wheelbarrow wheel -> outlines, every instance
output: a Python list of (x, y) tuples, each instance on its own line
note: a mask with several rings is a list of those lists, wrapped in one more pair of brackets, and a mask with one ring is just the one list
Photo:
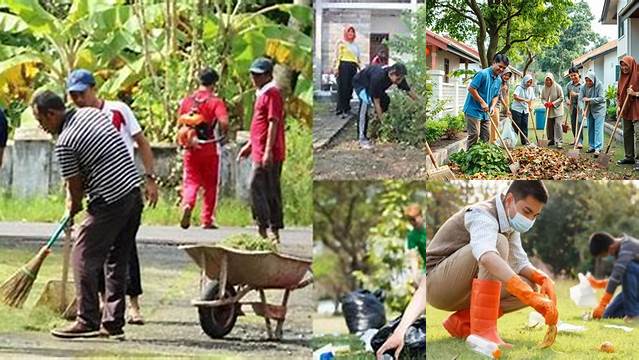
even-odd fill
[[(200, 323), (201, 327), (206, 334), (212, 338), (221, 338), (228, 334), (233, 328), (238, 316), (239, 305), (236, 303), (226, 305), (213, 307), (207, 306), (199, 306), (198, 309)], [(219, 283), (216, 281), (211, 281), (203, 287), (201, 296), (203, 300), (211, 301), (219, 299)], [(231, 286), (226, 286), (226, 297), (236, 296), (235, 289)]]

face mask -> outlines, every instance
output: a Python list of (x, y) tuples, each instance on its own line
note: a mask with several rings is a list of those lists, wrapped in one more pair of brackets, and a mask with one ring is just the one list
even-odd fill
[(516, 215), (512, 218), (509, 217), (509, 221), (512, 228), (516, 231), (522, 233), (524, 233), (530, 230), (534, 224), (535, 221), (529, 219), (518, 212), (516, 212)]

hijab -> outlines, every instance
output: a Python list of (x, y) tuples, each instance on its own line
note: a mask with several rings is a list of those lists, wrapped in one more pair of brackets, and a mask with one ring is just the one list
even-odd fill
[[(634, 91), (639, 91), (639, 66), (632, 56), (624, 56), (620, 62), (627, 64), (631, 71), (627, 74), (621, 72), (618, 84), (617, 99), (619, 106), (622, 107), (626, 98), (628, 87), (632, 86)], [(639, 106), (635, 103), (635, 99), (631, 97), (628, 99), (628, 103), (624, 111), (621, 115), (624, 119), (636, 120), (639, 119)]]

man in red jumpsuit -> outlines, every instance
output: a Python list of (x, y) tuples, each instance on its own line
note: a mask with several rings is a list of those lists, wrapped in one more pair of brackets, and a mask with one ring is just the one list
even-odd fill
[(197, 191), (201, 186), (204, 190), (204, 196), (202, 210), (200, 216), (202, 227), (206, 229), (216, 229), (215, 218), (215, 211), (219, 186), (221, 145), (216, 139), (216, 126), (219, 125), (221, 132), (225, 134), (228, 127), (228, 116), (224, 102), (215, 94), (215, 87), (219, 77), (214, 70), (207, 68), (200, 72), (199, 77), (200, 87), (192, 94), (182, 100), (179, 112), (180, 115), (196, 113), (202, 116), (203, 120), (202, 124), (196, 126), (197, 137), (198, 143), (187, 148), (184, 154), (183, 166), (182, 205), (183, 212), (180, 226), (185, 229), (190, 226), (192, 210), (195, 206)]

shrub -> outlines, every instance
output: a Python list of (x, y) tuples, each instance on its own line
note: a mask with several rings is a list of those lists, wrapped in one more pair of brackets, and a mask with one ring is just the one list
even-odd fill
[(508, 160), (503, 150), (496, 145), (483, 142), (478, 142), (468, 150), (455, 153), (450, 156), (450, 160), (460, 166), (460, 170), (465, 174), (472, 175), (479, 173), (483, 173), (487, 175), (501, 175), (509, 171)]
[(448, 114), (441, 119), (447, 121), (447, 128), (445, 134), (448, 139), (455, 139), (458, 133), (464, 130), (466, 123), (464, 118), (464, 114), (460, 112), (458, 115), (454, 115)]
[(437, 120), (431, 120), (426, 123), (426, 131), (425, 138), (430, 144), (438, 140), (445, 134), (447, 134), (448, 130), (448, 121), (445, 119), (439, 119)]

